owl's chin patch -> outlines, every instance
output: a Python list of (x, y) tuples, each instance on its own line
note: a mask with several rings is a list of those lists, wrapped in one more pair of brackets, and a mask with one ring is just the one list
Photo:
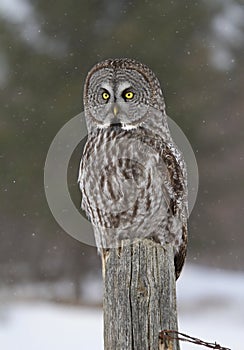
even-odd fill
[(110, 128), (116, 130), (114, 129), (119, 130), (117, 129), (128, 130), (136, 129), (140, 126), (138, 125), (134, 125), (118, 122), (116, 123), (109, 123), (99, 124), (96, 126), (100, 129), (105, 129)]
[(114, 122), (110, 124), (110, 127), (114, 129), (118, 129), (127, 130), (137, 129), (138, 125), (136, 125), (128, 124), (123, 122), (117, 121), (119, 122)]
[(109, 129), (107, 128), (114, 129), (121, 129), (123, 128), (123, 124), (120, 122), (112, 122), (114, 123), (109, 123), (99, 124), (96, 126), (100, 129)]

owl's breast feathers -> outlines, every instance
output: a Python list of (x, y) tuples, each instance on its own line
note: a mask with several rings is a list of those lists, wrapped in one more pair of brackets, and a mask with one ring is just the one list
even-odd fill
[(175, 254), (175, 268), (176, 278), (178, 278), (184, 263), (187, 245), (187, 191), (185, 165), (181, 155), (173, 143), (165, 141), (159, 136), (144, 128), (140, 127), (132, 130), (124, 130), (117, 128), (100, 129), (90, 134), (84, 149), (80, 166), (79, 183), (82, 194), (82, 207), (90, 218), (94, 227), (96, 242), (99, 248), (111, 247), (114, 242), (127, 238), (147, 238), (151, 237), (162, 244), (173, 242)]

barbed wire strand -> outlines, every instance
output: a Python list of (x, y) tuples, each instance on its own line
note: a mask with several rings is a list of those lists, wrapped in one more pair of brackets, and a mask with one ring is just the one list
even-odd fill
[(215, 342), (216, 343), (211, 343), (201, 340), (197, 338), (192, 337), (183, 333), (173, 330), (164, 330), (159, 333), (159, 338), (164, 341), (165, 340), (177, 340), (192, 343), (197, 345), (201, 345), (212, 349), (221, 350), (231, 350), (231, 349), (224, 347), (223, 347)]

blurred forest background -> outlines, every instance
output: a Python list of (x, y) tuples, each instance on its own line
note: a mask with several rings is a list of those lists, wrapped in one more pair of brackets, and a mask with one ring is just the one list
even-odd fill
[[(244, 200), (244, 100), (243, 96), (244, 74), (244, 9), (242, 0), (163, 1), (149, 0), (102, 0), (96, 1), (54, 0), (0, 0), (0, 162), (1, 166), (0, 179), (0, 221), (0, 286), (43, 281), (68, 281), (77, 298), (87, 278), (94, 279), (100, 275), (100, 262), (94, 247), (87, 246), (71, 238), (56, 223), (48, 207), (44, 193), (43, 172), (46, 155), (54, 136), (67, 121), (82, 111), (82, 90), (87, 71), (98, 61), (111, 57), (132, 57), (149, 65), (160, 79), (165, 96), (168, 114), (181, 128), (189, 139), (195, 153), (199, 168), (199, 190), (196, 204), (189, 221), (189, 248), (187, 263), (203, 264), (217, 268), (244, 270)], [(80, 155), (78, 151), (72, 160), (70, 184), (79, 202), (79, 194), (76, 181)]]

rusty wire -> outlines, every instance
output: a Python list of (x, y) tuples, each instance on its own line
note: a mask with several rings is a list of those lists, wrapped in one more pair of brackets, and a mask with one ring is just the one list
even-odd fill
[(223, 347), (215, 342), (216, 343), (211, 343), (201, 340), (197, 338), (192, 337), (183, 333), (173, 330), (164, 330), (159, 333), (159, 339), (164, 340), (162, 341), (169, 340), (177, 340), (192, 343), (197, 345), (201, 345), (212, 349), (221, 350), (231, 350), (231, 349), (224, 347)]

